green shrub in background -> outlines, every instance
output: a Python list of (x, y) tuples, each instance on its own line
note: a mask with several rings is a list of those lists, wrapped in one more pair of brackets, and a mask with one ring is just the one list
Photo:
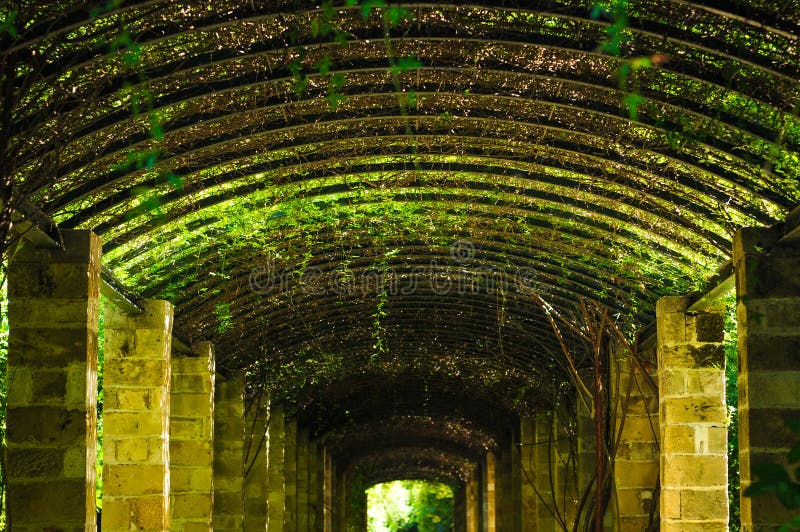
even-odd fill
[(447, 484), (410, 480), (402, 480), (374, 485), (367, 490), (368, 504), (368, 532), (449, 532), (453, 530), (453, 519), (454, 503), (452, 490)]

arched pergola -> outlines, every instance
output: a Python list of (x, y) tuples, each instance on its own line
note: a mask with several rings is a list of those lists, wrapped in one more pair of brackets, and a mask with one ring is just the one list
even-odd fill
[[(714, 430), (725, 426), (721, 321), (711, 303), (738, 277), (742, 373), (793, 384), (793, 365), (776, 354), (765, 367), (749, 365), (767, 342), (788, 357), (797, 344), (797, 207), (800, 202), (800, 7), (794, 0), (601, 2), (562, 0), (436, 3), (154, 0), (98, 3), (7, 0), (0, 5), (0, 128), (0, 223), (10, 261), (10, 366), (31, 382), (9, 405), (9, 455), (34, 448), (19, 421), (25, 408), (52, 408), (46, 392), (57, 370), (32, 360), (27, 351), (89, 350), (88, 377), (62, 386), (91, 394), (98, 284), (110, 299), (105, 312), (106, 528), (139, 523), (136, 497), (113, 472), (137, 465), (124, 415), (147, 416), (159, 396), (165, 423), (154, 438), (173, 447), (158, 463), (165, 472), (201, 448), (216, 487), (172, 484), (172, 528), (184, 530), (182, 494), (207, 494), (208, 525), (215, 496), (214, 529), (343, 530), (348, 522), (346, 479), (432, 478), (452, 482), (463, 491), (463, 530), (544, 530), (577, 520), (588, 527), (596, 506), (577, 510), (581, 491), (600, 471), (609, 525), (631, 531), (656, 524), (660, 456), (661, 530), (688, 530), (686, 522), (724, 526), (721, 484), (693, 478), (665, 479), (664, 462), (726, 453)], [(780, 399), (752, 405), (744, 398), (742, 436), (750, 438), (751, 409), (770, 422), (799, 409)], [(21, 523), (41, 524), (13, 494), (40, 476), (25, 469), (9, 478), (9, 514)], [(594, 429), (623, 451), (596, 470)], [(672, 419), (669, 412), (690, 400), (722, 418)], [(715, 493), (698, 511), (681, 509), (681, 493)], [(88, 342), (50, 331), (74, 320), (89, 332)], [(63, 264), (86, 263), (90, 285), (67, 290), (78, 276)], [(630, 409), (630, 427), (651, 427), (631, 435), (612, 413)], [(747, 527), (771, 521), (745, 503)], [(750, 443), (742, 445), (743, 484), (750, 482)], [(169, 526), (170, 492), (160, 492), (162, 527)], [(746, 328), (772, 312), (777, 324), (762, 331)], [(88, 312), (66, 315), (71, 297), (86, 301)], [(591, 344), (591, 320), (601, 320), (605, 340)], [(706, 438), (718, 447), (683, 449), (681, 442)], [(752, 443), (765, 460), (787, 443), (774, 448)], [(700, 432), (673, 436), (672, 424)], [(217, 425), (216, 436), (187, 429)], [(597, 411), (607, 413), (602, 428), (591, 420)], [(674, 374), (685, 388), (665, 390)], [(700, 355), (673, 354), (673, 344)], [(51, 336), (71, 347), (52, 347)]]

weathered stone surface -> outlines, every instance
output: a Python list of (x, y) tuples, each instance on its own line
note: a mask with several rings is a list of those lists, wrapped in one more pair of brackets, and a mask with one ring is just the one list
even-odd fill
[(727, 409), (725, 404), (723, 327), (724, 317), (721, 310), (715, 309), (694, 314), (685, 313), (688, 301), (684, 298), (662, 298), (657, 305), (657, 345), (659, 380), (663, 385), (659, 390), (659, 419), (661, 438), (661, 477), (662, 491), (660, 514), (662, 530), (672, 529), (677, 522), (689, 529), (722, 531), (726, 529), (728, 516), (727, 493), (726, 419)]
[(214, 494), (213, 525), (214, 531), (243, 531), (243, 512), (244, 406), (243, 402), (244, 376), (236, 375), (227, 380), (217, 374), (215, 381), (214, 412), (214, 445), (213, 468)]
[(96, 441), (97, 341), (101, 241), (89, 231), (63, 231), (65, 251), (37, 249), (30, 242), (22, 242), (9, 265), (9, 325), (7, 429), (7, 516), (14, 530), (77, 530), (91, 531), (96, 529), (94, 504), (95, 462), (86, 458), (94, 456)]
[[(739, 397), (741, 486), (744, 490), (752, 481), (750, 465), (763, 461), (780, 462), (785, 456), (785, 452), (797, 439), (786, 429), (785, 419), (800, 419), (800, 359), (797, 355), (800, 348), (800, 324), (797, 319), (800, 308), (800, 249), (779, 245), (780, 232), (772, 229), (743, 228), (734, 238), (734, 260), (737, 294), (737, 318), (739, 342)], [(765, 496), (755, 501), (746, 497), (742, 498), (741, 511), (743, 530), (773, 530), (791, 516), (773, 497)]]
[[(110, 451), (105, 455), (103, 503), (104, 507), (103, 530), (108, 531), (139, 529), (170, 529), (169, 484), (169, 433), (172, 306), (165, 301), (144, 301), (144, 314), (129, 317), (115, 308), (106, 307), (105, 391), (113, 400), (104, 409), (104, 445)], [(131, 340), (141, 336), (141, 341)]]

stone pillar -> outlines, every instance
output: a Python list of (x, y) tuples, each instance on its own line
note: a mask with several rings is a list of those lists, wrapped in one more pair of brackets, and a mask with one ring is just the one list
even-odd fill
[(659, 480), (659, 441), (658, 392), (655, 386), (657, 379), (655, 345), (639, 352), (642, 364), (637, 363), (630, 354), (616, 349), (610, 360), (610, 388), (612, 395), (611, 404), (616, 404), (618, 411), (613, 429), (618, 438), (617, 453), (614, 465), (614, 486), (617, 503), (609, 506), (614, 530), (647, 530), (652, 516), (657, 521), (656, 490)]
[(345, 530), (348, 532), (366, 532), (368, 524), (367, 513), (367, 497), (365, 488), (359, 476), (351, 468), (344, 476), (346, 484), (345, 506), (346, 518), (346, 526)]
[(310, 439), (308, 447), (308, 485), (309, 483), (308, 501), (309, 523), (308, 532), (314, 532), (321, 531), (322, 521), (320, 517), (322, 491), (320, 488), (322, 480), (322, 475), (320, 475), (320, 452), (319, 447), (314, 439)]
[(465, 488), (466, 519), (465, 526), (466, 532), (478, 532), (480, 525), (479, 498), (479, 483), (477, 477), (477, 470), (473, 472), (466, 483)]
[(574, 427), (570, 426), (573, 422), (577, 422), (576, 416), (575, 405), (569, 405), (561, 404), (558, 409), (554, 421), (553, 463), (554, 485), (556, 489), (556, 497), (562, 516), (566, 523), (569, 530), (573, 529), (576, 518), (580, 495), (578, 491), (578, 475), (576, 459), (577, 451), (577, 442), (573, 439)]
[(453, 532), (466, 532), (466, 524), (467, 520), (466, 515), (467, 510), (466, 497), (466, 487), (464, 483), (460, 483), (451, 487), (453, 494)]
[[(576, 465), (577, 471), (576, 494), (579, 500), (583, 497), (590, 485), (592, 485), (590, 497), (594, 498), (596, 491), (596, 483), (592, 484), (596, 475), (597, 458), (596, 453), (596, 426), (594, 417), (592, 412), (593, 404), (592, 398), (587, 398), (588, 406), (577, 394), (576, 399), (576, 425), (577, 447)], [(581, 371), (580, 377), (590, 391), (594, 391), (594, 378), (593, 369)], [(594, 513), (589, 511), (594, 501), (587, 500), (585, 508), (581, 517), (582, 521), (580, 525), (583, 529), (586, 521), (594, 520)]]
[(215, 386), (214, 433), (214, 512), (213, 517), (214, 531), (243, 531), (243, 472), (244, 406), (243, 402), (244, 388), (244, 377), (236, 374), (227, 380), (217, 373)]
[(212, 343), (200, 342), (194, 348), (194, 355), (177, 355), (172, 357), (170, 440), (170, 489), (171, 531), (176, 532), (202, 529), (207, 530), (212, 526), (213, 500), (213, 466), (214, 384), (215, 364)]
[(268, 484), (268, 510), (267, 527), (270, 532), (284, 532), (285, 494), (284, 458), (286, 423), (283, 407), (279, 405), (273, 405), (270, 410), (270, 416), (268, 430), (267, 464)]
[[(797, 242), (779, 241), (780, 234), (776, 230), (747, 228), (741, 230), (734, 238), (734, 264), (736, 276), (739, 359), (739, 432), (741, 488), (746, 489), (752, 481), (751, 465), (763, 462), (785, 464), (789, 449), (797, 442), (797, 435), (788, 431), (786, 420), (800, 420), (800, 304), (800, 246)], [(773, 530), (798, 512), (785, 510), (772, 494), (753, 498), (741, 497), (741, 519), (743, 532)]]
[(512, 440), (510, 450), (510, 476), (511, 486), (512, 508), (511, 524), (513, 532), (521, 532), (523, 519), (522, 514), (522, 485), (523, 481), (521, 463), (521, 436), (519, 423), (512, 428)]
[(513, 523), (515, 517), (518, 517), (518, 511), (514, 508), (513, 499), (511, 447), (512, 442), (503, 442), (499, 451), (496, 456), (495, 479), (496, 509), (496, 526), (498, 530), (514, 532), (515, 530)]
[(484, 532), (496, 532), (497, 528), (496, 513), (496, 457), (494, 452), (490, 451), (484, 456), (482, 471), (483, 528)]
[(539, 496), (538, 498), (537, 530), (546, 531), (562, 529), (560, 522), (563, 517), (562, 513), (563, 497), (560, 496), (559, 457), (557, 446), (557, 432), (555, 427), (556, 421), (554, 413), (550, 412), (537, 417), (535, 425), (536, 434), (535, 451), (535, 482)]
[(169, 530), (170, 457), (169, 453), (171, 338), (173, 311), (171, 304), (165, 301), (145, 301), (143, 314), (132, 316), (112, 307), (105, 307), (104, 430), (104, 482), (102, 527), (104, 531), (139, 529), (154, 530)]
[(298, 431), (296, 419), (286, 420), (285, 429), (284, 452), (284, 475), (285, 495), (284, 532), (296, 532), (297, 528), (297, 439)]
[(304, 429), (300, 429), (297, 433), (297, 516), (296, 522), (298, 532), (308, 532), (309, 530), (309, 467), (308, 453), (309, 447), (309, 438), (308, 431)]
[(668, 532), (681, 530), (726, 531), (728, 518), (727, 475), (727, 439), (725, 393), (723, 331), (724, 317), (721, 311), (687, 313), (688, 297), (664, 297), (659, 300), (656, 307), (657, 323), (659, 393), (661, 444), (661, 532)]
[(98, 302), (99, 298), (101, 243), (99, 237), (88, 231), (62, 231), (66, 251), (38, 249), (25, 240), (11, 259), (8, 272), (9, 324), (7, 434), (7, 515), (9, 528), (15, 530), (96, 530), (95, 499)]
[(270, 402), (262, 397), (255, 397), (250, 403), (245, 414), (245, 436), (244, 487), (244, 530), (265, 530), (267, 521), (267, 500), (268, 496), (267, 481), (267, 420)]
[(326, 447), (320, 446), (323, 477), (322, 482), (323, 494), (322, 501), (323, 503), (322, 508), (323, 528), (324, 532), (333, 532), (334, 515), (333, 474), (334, 474), (331, 454)]
[(347, 531), (347, 492), (348, 484), (345, 472), (335, 465), (333, 470), (334, 486), (334, 529), (338, 531)]
[(530, 418), (521, 418), (520, 423), (520, 468), (521, 496), (520, 511), (521, 531), (526, 532), (537, 532), (537, 518), (539, 502), (536, 493), (536, 485), (537, 474), (541, 474), (541, 470), (537, 470), (535, 462), (536, 452), (536, 440), (534, 420)]

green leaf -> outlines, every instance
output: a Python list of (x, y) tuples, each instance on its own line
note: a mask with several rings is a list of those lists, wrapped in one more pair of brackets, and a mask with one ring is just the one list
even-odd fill
[(624, 96), (623, 100), (628, 110), (629, 116), (632, 120), (638, 120), (638, 108), (641, 104), (645, 102), (645, 98), (637, 93), (629, 93)]
[(753, 474), (761, 481), (772, 483), (789, 483), (790, 479), (787, 471), (781, 466), (774, 463), (767, 462), (753, 465), (752, 468)]
[(327, 95), (326, 99), (328, 102), (330, 110), (334, 111), (337, 109), (339, 104), (344, 100), (344, 96), (339, 93), (334, 92)]
[(404, 57), (399, 59), (396, 64), (392, 66), (392, 73), (398, 73), (405, 72), (411, 70), (419, 69), (423, 65), (418, 59), (411, 57)]
[(389, 9), (389, 20), (392, 27), (395, 27), (405, 20), (412, 18), (412, 13), (408, 10), (401, 7), (396, 6)]
[(333, 63), (329, 56), (325, 55), (322, 59), (315, 64), (314, 67), (322, 76), (327, 75), (330, 71), (330, 70), (333, 65)]
[(335, 73), (331, 78), (330, 83), (331, 87), (336, 89), (340, 89), (343, 87), (345, 80), (345, 76), (341, 73)]

